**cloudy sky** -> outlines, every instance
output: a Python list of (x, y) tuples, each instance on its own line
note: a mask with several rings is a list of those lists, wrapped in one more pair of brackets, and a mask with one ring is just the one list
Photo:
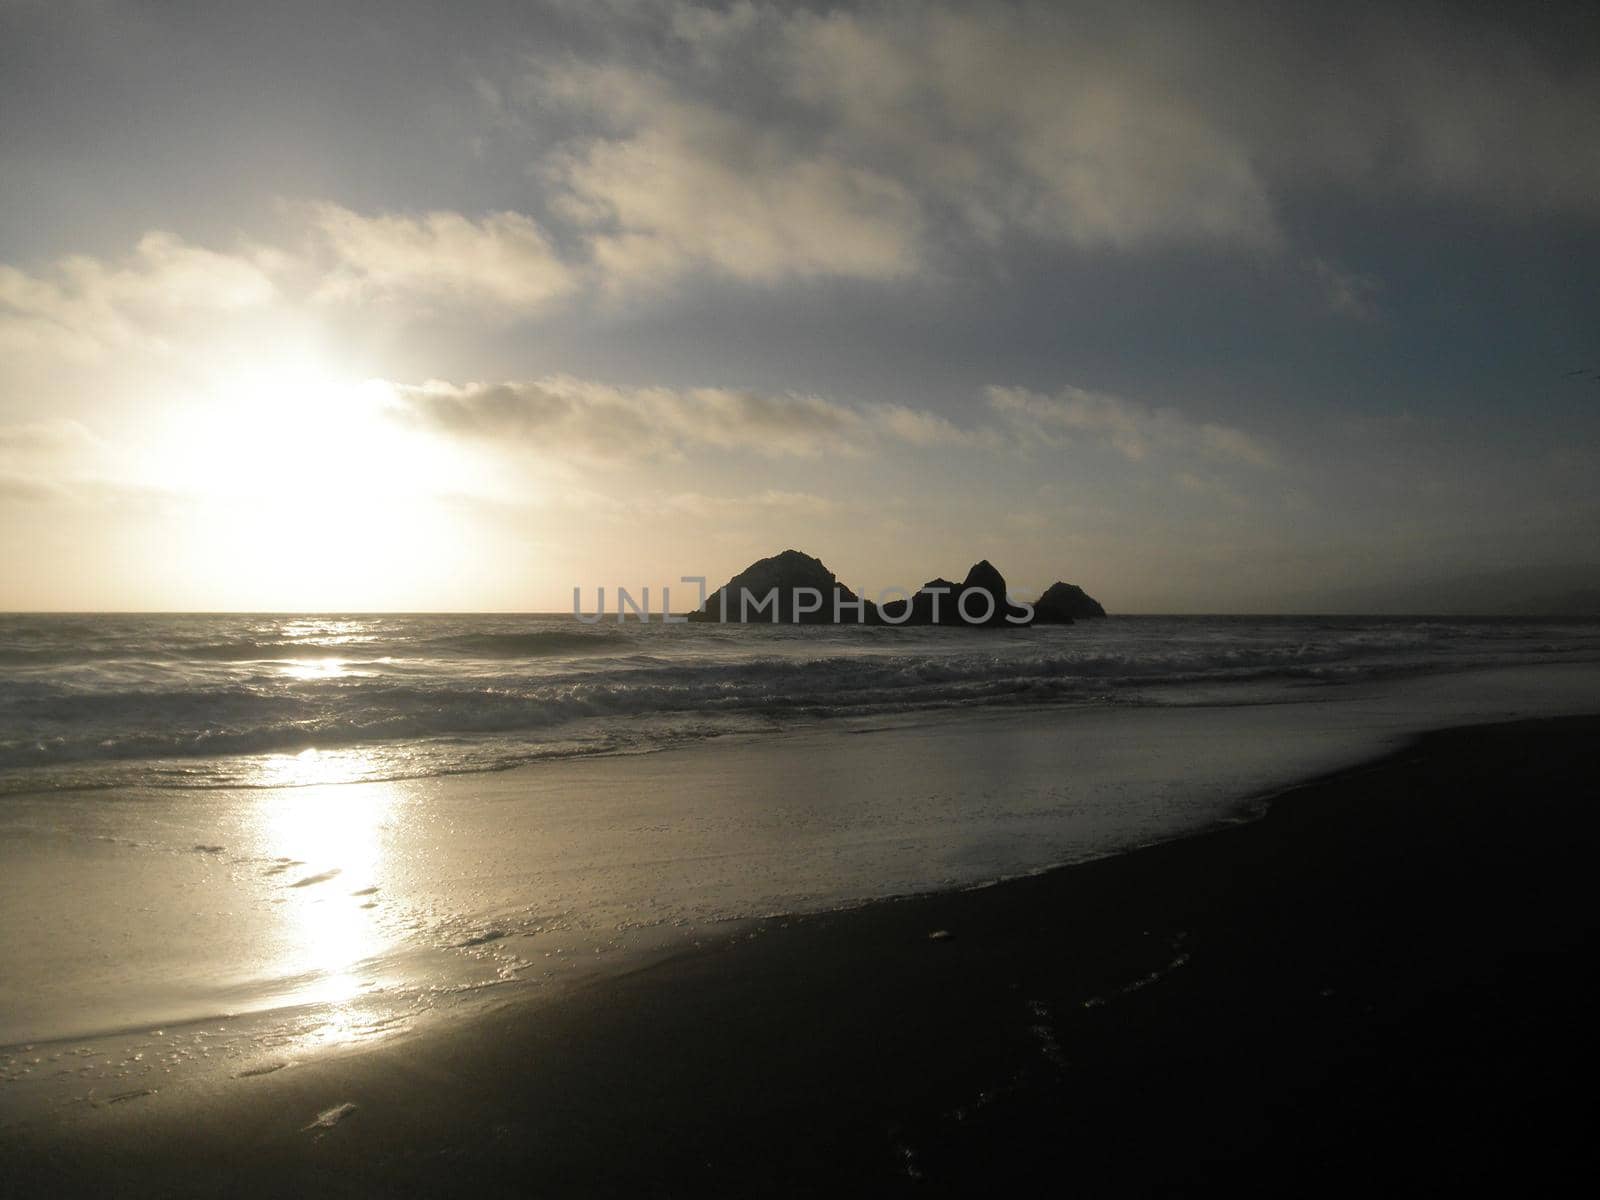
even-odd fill
[(790, 545), (819, 555), (854, 588), (911, 585), (991, 557), (1021, 590), (1068, 578), (1120, 611), (1305, 611), (1418, 579), (1600, 560), (1600, 373), (1600, 277), (1600, 11), (1547, 4), (1531, 19), (1493, 5), (855, 4), (520, 2), (251, 3), (0, 0), (0, 607), (30, 609), (565, 609), (573, 589), (727, 575)]

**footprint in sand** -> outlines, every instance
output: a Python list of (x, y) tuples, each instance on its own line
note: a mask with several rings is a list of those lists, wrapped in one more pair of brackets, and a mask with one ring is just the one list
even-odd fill
[(96, 1099), (91, 1091), (90, 1102), (94, 1107), (103, 1107), (117, 1104), (143, 1097), (157, 1095), (156, 1089), (147, 1088), (123, 1092), (101, 1099)]
[(341, 874), (341, 869), (334, 868), (327, 871), (302, 878), (289, 886), (296, 888), (308, 887), (331, 879)]
[(251, 1078), (270, 1074), (285, 1068), (290, 1064), (281, 1061), (266, 1064), (242, 1070), (234, 1075), (235, 1079)]

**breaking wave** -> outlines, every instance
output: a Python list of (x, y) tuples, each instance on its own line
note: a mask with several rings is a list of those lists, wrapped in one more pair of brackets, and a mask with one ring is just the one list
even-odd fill
[(1123, 618), (1068, 627), (997, 631), (770, 626), (584, 626), (559, 617), (0, 617), (0, 792), (95, 784), (94, 765), (189, 761), (173, 777), (233, 783), (250, 774), (221, 760), (362, 748), (365, 775), (485, 769), (552, 755), (654, 748), (687, 737), (815, 719), (974, 705), (1077, 703), (1156, 704), (1284, 700), (1303, 690), (1389, 675), (1508, 663), (1600, 659), (1600, 627), (1570, 622)]

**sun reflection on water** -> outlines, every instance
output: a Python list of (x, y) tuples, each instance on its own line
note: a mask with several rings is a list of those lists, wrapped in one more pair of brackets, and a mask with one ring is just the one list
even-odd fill
[(282, 664), (283, 673), (290, 678), (299, 681), (340, 678), (348, 674), (347, 666), (348, 660), (333, 656), (326, 657), (294, 659), (285, 660)]
[(352, 786), (313, 785), (266, 792), (256, 810), (257, 847), (277, 883), (271, 902), (277, 925), (265, 967), (271, 977), (285, 981), (285, 1006), (321, 1006), (312, 1040), (323, 1045), (366, 1037), (376, 1015), (360, 1002), (399, 982), (381, 960), (396, 942), (383, 921), (383, 892), (389, 876), (388, 852), (401, 802), (393, 786), (378, 783)]
[(286, 753), (263, 755), (250, 771), (249, 782), (252, 787), (275, 789), (300, 789), (315, 788), (326, 792), (329, 787), (363, 781), (393, 769), (394, 760), (360, 748), (322, 749), (312, 747), (292, 754)]

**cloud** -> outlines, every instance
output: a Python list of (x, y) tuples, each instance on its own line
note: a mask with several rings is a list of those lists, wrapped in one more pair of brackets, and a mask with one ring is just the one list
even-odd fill
[(1281, 465), (1276, 451), (1269, 443), (1242, 430), (1210, 422), (1203, 422), (1191, 427), (1200, 446), (1210, 454), (1260, 468), (1275, 468)]
[(919, 447), (995, 446), (999, 444), (999, 438), (993, 429), (959, 427), (941, 414), (899, 405), (875, 405), (868, 412), (871, 426), (891, 439)]
[(434, 380), (419, 386), (393, 385), (398, 417), (453, 436), (492, 440), (603, 461), (679, 457), (691, 450), (751, 451), (764, 456), (814, 457), (822, 454), (858, 456), (875, 444), (889, 443), (925, 448), (997, 448), (1005, 444), (1006, 432), (996, 428), (958, 426), (938, 413), (890, 404), (848, 405), (807, 394), (770, 394), (735, 388), (625, 388), (564, 376), (554, 376), (535, 381), (456, 385)]
[(536, 309), (573, 289), (575, 272), (558, 257), (543, 230), (529, 217), (507, 211), (473, 220), (457, 212), (435, 211), (416, 217), (388, 214), (363, 216), (336, 204), (316, 205), (311, 218), (334, 262), (317, 292), (320, 300), (398, 299), (422, 305), (450, 304), (474, 308)]
[(752, 495), (712, 496), (694, 492), (678, 493), (668, 497), (653, 509), (695, 517), (724, 519), (748, 515), (797, 517), (804, 516), (828, 516), (840, 510), (839, 502), (808, 492), (773, 490), (769, 489)]
[(0, 504), (61, 504), (126, 511), (168, 501), (174, 493), (113, 477), (116, 461), (112, 446), (79, 422), (65, 418), (0, 426)]
[(690, 99), (656, 76), (614, 69), (572, 68), (549, 80), (549, 87), (569, 103), (582, 105), (620, 132), (581, 141), (544, 165), (543, 177), (556, 189), (562, 211), (587, 232), (589, 252), (604, 284), (662, 284), (689, 270), (709, 270), (743, 280), (768, 283), (792, 277), (838, 276), (885, 280), (910, 273), (918, 264), (919, 205), (905, 185), (863, 163), (850, 161), (794, 137), (782, 128)]
[[(1600, 212), (1600, 150), (1589, 132), (1590, 116), (1600, 105), (1600, 74), (1592, 54), (1574, 52), (1574, 27), (1560, 6), (1550, 6), (1550, 18), (1502, 23), (1491, 9), (1456, 11), (1420, 6), (1371, 5), (1351, 9), (1341, 31), (1290, 23), (1260, 31), (1256, 49), (1239, 60), (1240, 82), (1229, 105), (1226, 91), (1213, 101), (1253, 139), (1281, 188), (1322, 188), (1332, 183), (1377, 201), (1407, 198), (1456, 200), (1522, 217), (1563, 213), (1593, 216)], [(1229, 40), (1240, 41), (1249, 33), (1242, 15), (1225, 24)], [(1252, 94), (1272, 102), (1249, 106)]]
[(1181, 489), (1189, 494), (1216, 502), (1235, 510), (1243, 510), (1249, 508), (1249, 502), (1235, 490), (1216, 478), (1190, 471), (1180, 471), (1174, 477), (1174, 483)]
[(547, 70), (544, 89), (610, 129), (556, 162), (547, 175), (568, 191), (570, 208), (599, 224), (593, 243), (600, 268), (629, 277), (666, 274), (698, 263), (757, 281), (804, 273), (890, 278), (926, 265), (931, 225), (983, 240), (1021, 233), (1086, 248), (1123, 250), (1188, 241), (1272, 248), (1282, 237), (1272, 198), (1247, 141), (1197, 101), (1176, 45), (1185, 31), (1090, 11), (1065, 18), (1058, 6), (997, 4), (981, 6), (872, 4), (823, 12), (741, 3), (720, 11), (686, 3), (672, 6), (666, 36), (687, 49), (689, 69), (673, 71), (669, 56), (654, 54), (651, 69), (622, 62)]
[(63, 257), (35, 275), (9, 265), (0, 265), (0, 347), (13, 350), (46, 350), (80, 357), (93, 355), (108, 348), (157, 339), (160, 330), (174, 318), (200, 313), (224, 313), (267, 305), (278, 295), (272, 274), (281, 261), (272, 251), (258, 250), (228, 254), (192, 245), (168, 233), (152, 232), (142, 236), (130, 255), (115, 263), (84, 255)]
[(397, 307), (401, 317), (450, 309), (472, 313), (534, 314), (578, 285), (582, 273), (559, 259), (542, 229), (528, 217), (504, 211), (474, 220), (455, 212), (435, 211), (417, 217), (360, 214), (331, 203), (301, 208), (314, 239), (300, 253), (259, 245), (224, 252), (192, 244), (171, 232), (149, 231), (120, 260), (70, 254), (36, 271), (0, 263), (0, 350), (58, 361), (90, 361), (109, 351), (133, 348), (160, 351), (207, 341), (223, 322), (276, 312), (280, 316), (307, 305), (364, 307), (380, 301)]
[(301, 210), (313, 236), (305, 253), (198, 247), (170, 233), (150, 232), (119, 262), (71, 255), (36, 271), (0, 265), (0, 348), (92, 356), (110, 347), (157, 339), (174, 313), (239, 311), (281, 301), (286, 290), (330, 304), (388, 302), (406, 316), (452, 309), (515, 316), (543, 313), (586, 290), (653, 289), (702, 273), (764, 286), (824, 277), (886, 282), (930, 275), (1005, 243), (1072, 247), (1079, 255), (1135, 255), (1201, 247), (1276, 263), (1342, 317), (1375, 317), (1380, 281), (1315, 242), (1327, 226), (1307, 227), (1304, 199), (1342, 206), (1445, 201), (1517, 217), (1600, 214), (1600, 144), (1587, 131), (1600, 102), (1600, 66), (1528, 24), (1516, 29), (1489, 16), (1352, 3), (1336, 22), (1263, 16), (1251, 6), (1224, 4), (864, 3), (848, 7), (739, 3), (600, 6), (604, 36), (572, 36), (544, 56), (487, 55), (469, 79), (486, 146), (511, 157), (530, 191), (524, 211), (360, 211), (331, 202)]
[(72, 254), (35, 273), (0, 263), (0, 348), (86, 359), (113, 347), (158, 346), (179, 335), (194, 335), (196, 319), (262, 311), (278, 304), (366, 305), (379, 300), (428, 313), (445, 308), (533, 313), (577, 286), (581, 273), (560, 260), (542, 229), (528, 217), (504, 211), (475, 220), (456, 212), (437, 211), (414, 217), (389, 214), (363, 215), (331, 203), (302, 209), (315, 237), (310, 251), (299, 255), (267, 246), (222, 252), (196, 246), (169, 232), (149, 232), (120, 262)]
[(630, 11), (586, 57), (539, 61), (526, 78), (491, 89), (496, 127), (508, 127), (507, 96), (520, 96), (524, 131), (557, 112), (569, 137), (535, 147), (535, 176), (547, 185), (604, 287), (662, 284), (699, 270), (759, 283), (822, 275), (886, 281), (938, 268), (949, 253), (978, 253), (1004, 239), (1053, 243), (1096, 254), (1134, 254), (1193, 246), (1267, 257), (1320, 291), (1332, 313), (1371, 317), (1376, 281), (1335, 264), (1294, 221), (1297, 200), (1332, 189), (1366, 204), (1442, 199), (1522, 215), (1600, 213), (1600, 151), (1584, 131), (1600, 102), (1600, 73), (1592, 62), (1482, 17), (1353, 3), (1336, 23), (1266, 16), (1243, 4), (1062, 5), (1038, 2), (794, 6), (742, 1), (724, 7), (672, 2)]
[(102, 444), (82, 423), (68, 419), (54, 419), (4, 426), (0, 426), (0, 462), (16, 458), (51, 456), (97, 448)]
[(1379, 314), (1378, 296), (1382, 289), (1382, 283), (1374, 277), (1344, 270), (1334, 263), (1322, 258), (1311, 258), (1305, 266), (1321, 290), (1328, 308), (1334, 313), (1364, 320), (1374, 320)]
[(769, 455), (857, 454), (870, 425), (859, 411), (810, 395), (774, 395), (724, 388), (623, 388), (561, 376), (531, 382), (454, 385), (434, 380), (420, 386), (395, 386), (397, 413), (403, 419), (453, 435), (498, 441), (600, 462), (679, 457), (690, 449), (747, 450)]
[(94, 476), (54, 477), (47, 475), (20, 473), (0, 468), (0, 504), (68, 506), (82, 510), (93, 510), (121, 516), (136, 512), (163, 512), (195, 502), (195, 498), (167, 489)]
[(1449, 196), (1519, 212), (1600, 212), (1600, 150), (1586, 130), (1600, 100), (1600, 72), (1590, 57), (1480, 16), (1357, 2), (1341, 9), (1338, 22), (1264, 18), (1255, 7), (1155, 2), (1137, 7), (1036, 3), (867, 5), (824, 12), (766, 10), (786, 64), (785, 85), (829, 115), (836, 136), (885, 154), (899, 152), (929, 190), (943, 190), (979, 224), (1021, 226), (1083, 245), (1132, 246), (1180, 239), (1270, 245), (1282, 234), (1282, 200), (1299, 188), (1335, 180), (1381, 199), (1397, 194)]
[(755, 283), (825, 275), (886, 281), (926, 268), (931, 217), (955, 221), (983, 239), (1018, 231), (1092, 248), (1197, 240), (1272, 246), (1280, 236), (1269, 199), (1244, 147), (1197, 112), (1190, 99), (1152, 70), (1134, 70), (1066, 37), (1036, 8), (884, 8), (816, 15), (742, 4), (721, 12), (685, 5), (675, 8), (670, 32), (689, 45), (695, 70), (673, 74), (622, 64), (570, 64), (543, 72), (542, 93), (585, 115), (606, 132), (578, 138), (543, 164), (541, 176), (557, 189), (561, 212), (584, 228), (598, 275), (609, 286), (666, 282), (689, 270), (711, 270)]
[(66, 489), (54, 481), (0, 469), (0, 504), (29, 504), (58, 500), (68, 495)]
[(1137, 401), (1069, 386), (1050, 396), (1020, 388), (991, 387), (986, 393), (988, 420), (961, 427), (937, 412), (889, 404), (849, 405), (811, 395), (762, 393), (732, 388), (619, 387), (562, 375), (534, 381), (459, 385), (433, 380), (419, 386), (392, 385), (395, 418), (439, 433), (599, 463), (681, 458), (695, 451), (748, 452), (765, 457), (859, 456), (886, 448), (1004, 452), (1047, 446), (1104, 445), (1136, 464), (1159, 455), (1270, 469), (1281, 465), (1277, 449), (1256, 435), (1218, 422), (1192, 420), (1174, 408), (1154, 409)]
[(1137, 401), (1069, 386), (1050, 396), (1019, 388), (991, 387), (986, 394), (992, 412), (1023, 441), (1065, 446), (1080, 440), (1108, 445), (1131, 462), (1143, 462), (1155, 452), (1202, 455), (1259, 468), (1278, 467), (1279, 455), (1269, 443), (1251, 433), (1215, 422), (1192, 420), (1174, 408), (1153, 409)]
[(36, 272), (0, 266), (0, 346), (88, 354), (145, 337), (173, 310), (228, 311), (271, 303), (288, 287), (329, 304), (386, 302), (412, 314), (454, 309), (518, 316), (541, 313), (591, 287), (610, 292), (664, 287), (701, 273), (764, 286), (825, 277), (887, 282), (931, 275), (1003, 243), (1070, 247), (1081, 254), (1129, 256), (1200, 247), (1277, 263), (1343, 317), (1373, 318), (1381, 285), (1369, 274), (1340, 262), (1295, 215), (1305, 197), (1374, 206), (1441, 199), (1519, 216), (1600, 215), (1600, 148), (1585, 132), (1600, 103), (1600, 67), (1486, 19), (1355, 5), (1334, 24), (1260, 17), (1244, 6), (1153, 3), (1145, 7), (1020, 3), (826, 6), (653, 4), (628, 14), (608, 9), (607, 37), (568, 39), (559, 52), (470, 78), (486, 142), (526, 170), (528, 211), (359, 211), (331, 202), (300, 210), (313, 235), (303, 256), (253, 249), (218, 252), (152, 232), (120, 263), (74, 255)]
[(77, 421), (58, 419), (0, 426), (0, 493), (8, 500), (40, 501), (61, 498), (70, 495), (65, 479), (84, 470), (87, 460), (102, 448), (102, 443)]
[(782, 24), (778, 54), (789, 90), (827, 116), (835, 136), (865, 153), (898, 159), (924, 192), (951, 208), (980, 236), (1016, 230), (1089, 248), (1127, 249), (1158, 243), (1197, 241), (1269, 246), (1280, 238), (1273, 206), (1246, 143), (1202, 107), (1184, 84), (1182, 55), (1174, 51), (1184, 27), (1158, 31), (1144, 22), (1040, 5), (926, 6), (868, 5), (862, 11), (798, 12)]

